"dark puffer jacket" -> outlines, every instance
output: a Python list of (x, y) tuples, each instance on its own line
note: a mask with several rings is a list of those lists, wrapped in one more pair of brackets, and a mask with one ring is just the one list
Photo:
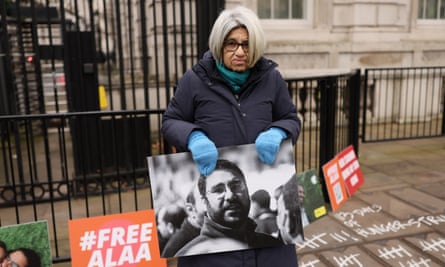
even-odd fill
[[(286, 131), (294, 143), (299, 135), (301, 125), (296, 113), (296, 109), (290, 98), (286, 84), (281, 75), (276, 69), (277, 64), (270, 60), (261, 58), (251, 70), (250, 76), (237, 95), (233, 91), (229, 83), (222, 78), (216, 68), (215, 60), (208, 51), (200, 62), (185, 73), (179, 82), (175, 94), (163, 116), (162, 131), (164, 138), (179, 151), (187, 151), (187, 140), (190, 133), (196, 129), (202, 130), (218, 147), (240, 145), (254, 143), (259, 133), (273, 126), (278, 127)], [(292, 267), (297, 266), (295, 245), (282, 246), (196, 256), (182, 257), (178, 258), (178, 267)]]
[(280, 73), (276, 70), (277, 64), (262, 57), (251, 70), (251, 74), (244, 86), (242, 86), (239, 94), (234, 94), (230, 86), (219, 74), (214, 61), (209, 51), (192, 70), (187, 71), (179, 81), (175, 95), (172, 99), (163, 117), (162, 132), (165, 138), (180, 151), (187, 151), (187, 139), (192, 130), (197, 129), (204, 131), (209, 138), (215, 143), (217, 147), (230, 146), (254, 143), (259, 133), (273, 126), (279, 127), (285, 130), (295, 143), (300, 131), (300, 122), (296, 113), (296, 109), (289, 96), (287, 86)]

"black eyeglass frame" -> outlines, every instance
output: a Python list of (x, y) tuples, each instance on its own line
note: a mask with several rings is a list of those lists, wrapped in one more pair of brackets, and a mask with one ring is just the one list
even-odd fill
[[(225, 40), (223, 44), (225, 49), (229, 52), (233, 52), (238, 50), (240, 46), (241, 46), (244, 52), (248, 52), (249, 48), (249, 42), (242, 42), (240, 43), (234, 40), (230, 39), (231, 40)], [(235, 47), (230, 48), (228, 47), (233, 46)]]

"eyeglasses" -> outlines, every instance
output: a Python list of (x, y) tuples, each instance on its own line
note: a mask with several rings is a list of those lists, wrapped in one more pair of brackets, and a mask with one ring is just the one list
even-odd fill
[(249, 43), (247, 42), (238, 43), (237, 41), (231, 39), (224, 42), (224, 46), (226, 50), (230, 52), (234, 52), (234, 51), (238, 50), (239, 46), (241, 46), (244, 52), (247, 52), (249, 48)]
[(8, 256), (7, 258), (6, 258), (1, 261), (0, 260), (0, 264), (7, 263), (9, 264), (6, 266), (11, 267), (20, 267), (19, 264), (18, 264), (10, 259)]
[(244, 192), (246, 188), (245, 183), (239, 180), (233, 180), (228, 183), (227, 186), (222, 183), (214, 186), (206, 193), (217, 195), (215, 196), (220, 197), (226, 193), (228, 188), (233, 194), (239, 194)]

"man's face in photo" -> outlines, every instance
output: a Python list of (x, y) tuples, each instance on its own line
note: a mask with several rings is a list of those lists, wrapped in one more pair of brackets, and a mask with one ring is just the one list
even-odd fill
[(207, 213), (210, 218), (219, 224), (227, 227), (236, 228), (246, 222), (250, 206), (250, 201), (248, 191), (244, 177), (234, 174), (228, 170), (216, 170), (206, 177), (206, 197)]
[(303, 207), (305, 196), (305, 191), (303, 185), (298, 185), (298, 194), (300, 206)]

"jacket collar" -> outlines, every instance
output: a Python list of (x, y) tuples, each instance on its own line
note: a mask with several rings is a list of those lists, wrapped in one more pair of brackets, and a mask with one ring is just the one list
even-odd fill
[(201, 234), (210, 237), (214, 238), (223, 237), (228, 237), (236, 239), (245, 242), (250, 243), (251, 237), (249, 236), (255, 233), (256, 223), (252, 219), (248, 218), (244, 226), (240, 227), (239, 229), (235, 229), (223, 226), (215, 222), (209, 218), (205, 216), (203, 227), (201, 230)]
[[(218, 81), (228, 84), (221, 76), (218, 71), (216, 67), (216, 63), (214, 58), (210, 51), (206, 51), (202, 59), (192, 68), (195, 73), (204, 81), (208, 84), (209, 82), (211, 83), (217, 80)], [(279, 65), (272, 60), (261, 57), (255, 65), (251, 70), (251, 74), (244, 87), (245, 89), (251, 83), (255, 82), (263, 77), (265, 73), (277, 67)]]

